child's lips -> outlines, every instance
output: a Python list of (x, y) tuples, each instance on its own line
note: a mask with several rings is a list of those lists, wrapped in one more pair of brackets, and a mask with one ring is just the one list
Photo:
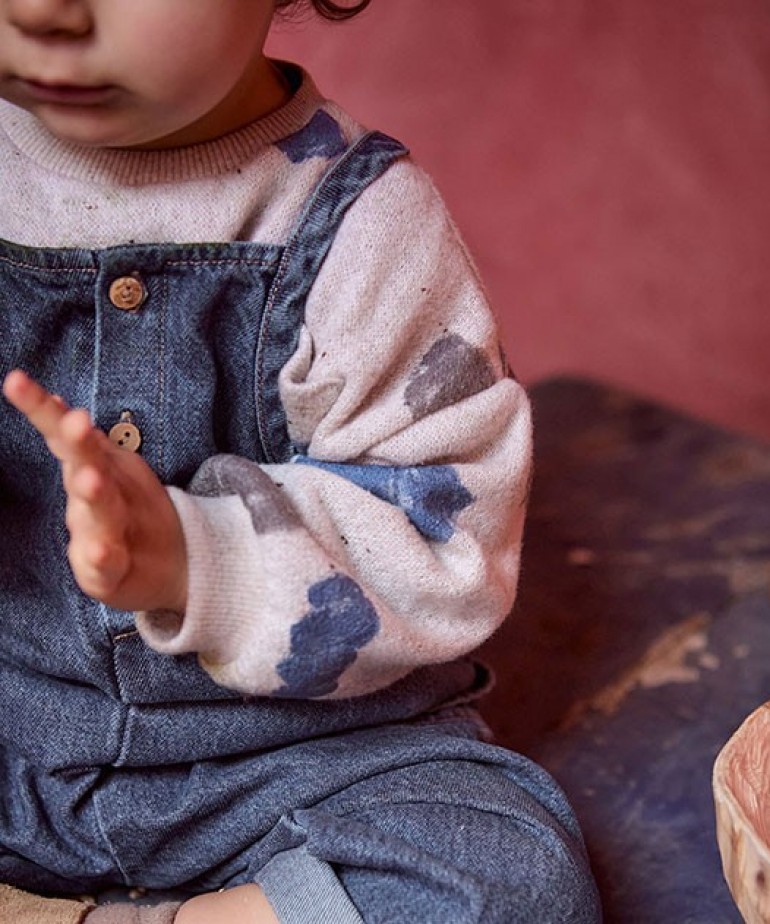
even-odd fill
[(94, 86), (59, 83), (47, 83), (30, 79), (16, 78), (16, 84), (23, 94), (30, 100), (35, 102), (69, 106), (90, 106), (99, 105), (109, 101), (116, 91), (116, 87), (109, 85), (100, 85)]

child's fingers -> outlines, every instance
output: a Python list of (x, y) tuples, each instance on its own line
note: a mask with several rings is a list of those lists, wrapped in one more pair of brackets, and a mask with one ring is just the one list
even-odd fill
[(90, 596), (100, 599), (107, 597), (116, 589), (124, 578), (130, 566), (130, 556), (124, 544), (113, 544), (101, 538), (82, 539), (78, 540), (72, 539), (68, 549), (68, 555), (71, 567), (81, 589)]
[(20, 370), (14, 370), (6, 376), (3, 385), (3, 392), (8, 400), (27, 417), (30, 421), (41, 433), (45, 437), (53, 430), (66, 412), (66, 407), (61, 400), (52, 395), (36, 382)]
[(70, 410), (59, 396), (53, 395), (20, 370), (14, 370), (5, 379), (3, 389), (5, 396), (18, 410), (22, 412), (43, 437), (51, 451), (60, 461), (77, 465), (92, 462), (97, 465), (102, 457), (98, 434), (94, 429), (89, 416), (85, 410)]
[(109, 476), (89, 465), (77, 469), (69, 478), (66, 524), (70, 534), (69, 555), (71, 566), (82, 589), (90, 595), (100, 599), (113, 591), (125, 575), (129, 564), (129, 555), (126, 542), (127, 519), (125, 502), (117, 486)]
[(111, 445), (103, 433), (95, 428), (86, 409), (67, 410), (55, 430), (53, 437), (46, 440), (52, 452), (64, 463), (74, 467), (90, 465), (100, 470), (106, 466), (106, 455), (110, 450)]
[(65, 487), (68, 497), (66, 520), (67, 526), (72, 535), (82, 534), (95, 535), (111, 543), (123, 542), (127, 522), (125, 501), (119, 488), (107, 470), (88, 464), (79, 467), (65, 466)]

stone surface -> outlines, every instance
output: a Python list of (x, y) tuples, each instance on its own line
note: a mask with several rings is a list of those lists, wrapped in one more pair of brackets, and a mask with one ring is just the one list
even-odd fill
[(770, 446), (719, 429), (622, 392), (581, 380), (557, 379), (532, 388), (536, 425), (536, 470), (525, 542), (521, 589), (512, 618), (483, 651), (499, 678), (484, 710), (500, 742), (531, 755), (547, 767), (565, 788), (581, 820), (602, 894), (608, 924), (730, 924), (741, 921), (723, 879), (715, 835), (710, 773), (717, 752), (747, 715), (770, 695)]

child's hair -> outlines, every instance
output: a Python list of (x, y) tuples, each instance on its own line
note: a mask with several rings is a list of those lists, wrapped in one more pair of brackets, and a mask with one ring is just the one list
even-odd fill
[(277, 10), (300, 5), (304, 3), (310, 3), (317, 13), (328, 20), (343, 20), (351, 18), (361, 12), (370, 4), (371, 0), (360, 0), (351, 4), (341, 4), (331, 0), (277, 0), (276, 5)]

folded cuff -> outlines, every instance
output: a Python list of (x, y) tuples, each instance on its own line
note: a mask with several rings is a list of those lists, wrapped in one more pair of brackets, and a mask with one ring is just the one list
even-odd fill
[(312, 856), (301, 846), (277, 854), (258, 873), (257, 880), (282, 924), (364, 924), (363, 920), (332, 868), (329, 864)]

